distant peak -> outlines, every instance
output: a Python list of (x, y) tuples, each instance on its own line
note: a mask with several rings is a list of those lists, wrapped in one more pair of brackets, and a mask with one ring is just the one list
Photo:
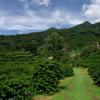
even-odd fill
[(58, 30), (54, 27), (50, 27), (52, 28), (46, 29), (52, 31)]
[(50, 30), (56, 30), (56, 28), (55, 27), (51, 27)]
[(82, 24), (90, 25), (91, 23), (88, 21), (86, 21)]

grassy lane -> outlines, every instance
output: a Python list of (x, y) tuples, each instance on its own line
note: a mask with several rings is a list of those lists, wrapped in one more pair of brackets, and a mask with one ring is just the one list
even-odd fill
[[(75, 69), (75, 78), (73, 82), (73, 88), (71, 92), (68, 92), (67, 90), (67, 95), (69, 96), (69, 100), (93, 100), (93, 98), (92, 91), (89, 91), (88, 88), (87, 84), (89, 83), (89, 79), (88, 79), (86, 71), (83, 69)], [(64, 99), (67, 100), (67, 99), (68, 98)]]
[[(75, 75), (72, 79), (71, 77), (71, 81), (70, 84), (67, 84), (65, 83), (69, 80), (65, 79), (62, 85), (66, 87), (67, 88), (65, 89), (54, 96), (53, 96), (52, 100), (100, 100), (100, 88), (95, 86), (94, 86), (92, 81), (88, 75), (87, 70), (82, 68), (78, 68), (80, 69), (76, 69), (74, 70), (75, 74)], [(66, 86), (64, 85), (66, 84)]]
[(61, 81), (60, 86), (60, 92), (57, 93), (53, 96), (45, 97), (47, 96), (39, 96), (35, 99), (33, 100), (100, 100), (100, 87), (98, 87), (94, 85), (93, 84), (93, 83), (87, 72), (87, 69), (81, 68), (78, 68), (74, 69), (75, 76), (73, 77), (67, 78)]
[[(72, 85), (74, 78), (75, 77), (70, 77), (72, 78), (67, 78), (61, 81), (60, 86), (60, 92), (59, 92), (55, 95), (53, 96), (51, 100), (65, 100), (66, 96), (66, 91), (70, 91), (70, 93), (72, 89)], [(68, 100), (68, 99), (67, 98), (67, 100)]]
[(62, 79), (59, 86), (60, 88), (60, 92), (57, 93), (53, 96), (38, 96), (32, 99), (35, 100), (64, 100), (66, 93), (66, 92), (69, 88), (69, 86), (71, 86), (73, 79), (73, 77), (69, 77), (71, 78), (67, 78), (63, 80)]

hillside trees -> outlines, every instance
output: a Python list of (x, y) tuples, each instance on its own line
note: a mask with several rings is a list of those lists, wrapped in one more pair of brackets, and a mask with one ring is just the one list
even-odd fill
[(84, 67), (88, 67), (88, 72), (91, 77), (93, 80), (95, 84), (100, 86), (100, 52), (99, 45), (97, 45), (97, 42), (96, 44), (88, 46), (87, 44), (86, 48), (82, 49), (84, 50), (82, 51), (80, 57), (81, 55), (81, 58), (79, 62), (80, 65)]
[(98, 48), (97, 42), (92, 43), (91, 45), (87, 45), (81, 50), (80, 55), (83, 59), (84, 58), (88, 57), (91, 53), (95, 52), (99, 49)]
[(30, 42), (32, 43), (24, 43), (22, 48), (26, 51), (27, 51), (33, 54), (37, 54), (37, 43), (34, 41)]
[(95, 84), (100, 86), (100, 50), (97, 50), (97, 51), (93, 53), (89, 56), (87, 60), (88, 60), (88, 65), (90, 65), (90, 68), (89, 66), (88, 71)]
[(1, 36), (0, 37), (0, 52), (9, 52), (22, 51), (20, 52), (24, 51), (29, 52), (33, 54), (36, 54), (37, 52), (37, 43), (34, 39), (32, 35), (32, 37), (29, 35), (30, 36), (26, 35), (22, 35), (18, 36), (16, 35), (14, 36), (3, 36), (5, 37)]
[(68, 47), (68, 43), (67, 45), (66, 41), (63, 36), (59, 35), (58, 33), (54, 32), (55, 33), (51, 33), (51, 34), (47, 36), (48, 37), (44, 39), (44, 45), (39, 49), (42, 50), (40, 49), (44, 50), (40, 52), (42, 53), (41, 54), (46, 56), (47, 57), (54, 56), (52, 57), (59, 60), (61, 57), (65, 52), (66, 50), (67, 52)]

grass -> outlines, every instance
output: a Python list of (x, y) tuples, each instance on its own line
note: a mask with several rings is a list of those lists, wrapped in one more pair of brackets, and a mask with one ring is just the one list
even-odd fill
[(60, 86), (60, 92), (57, 93), (51, 97), (50, 95), (50, 97), (46, 97), (46, 99), (45, 98), (45, 96), (38, 96), (38, 98), (34, 100), (96, 100), (100, 100), (100, 87), (95, 86), (93, 83), (93, 82), (89, 76), (87, 72), (87, 69), (81, 68), (78, 68), (74, 69), (75, 74), (74, 77), (67, 78), (61, 81), (59, 88)]

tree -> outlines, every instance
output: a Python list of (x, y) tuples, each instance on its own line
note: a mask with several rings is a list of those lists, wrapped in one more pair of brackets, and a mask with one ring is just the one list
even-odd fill
[(97, 47), (96, 44), (90, 44), (92, 45), (88, 45), (84, 47), (80, 53), (80, 55), (82, 58), (86, 58), (87, 57), (92, 53), (97, 51)]
[[(48, 37), (44, 39), (44, 45), (41, 47), (42, 49), (41, 54), (45, 55), (47, 57), (53, 56), (53, 58), (60, 59), (61, 56), (63, 55), (67, 48), (66, 44), (67, 45), (66, 41), (65, 43), (65, 38), (64, 40), (63, 36), (59, 35), (59, 34), (55, 32), (51, 34), (47, 36)], [(40, 49), (40, 50), (41, 50), (41, 49)]]
[(32, 53), (32, 54), (36, 54), (37, 52), (37, 45), (35, 41), (30, 42), (32, 43), (25, 43), (23, 44), (23, 48), (24, 50)]

